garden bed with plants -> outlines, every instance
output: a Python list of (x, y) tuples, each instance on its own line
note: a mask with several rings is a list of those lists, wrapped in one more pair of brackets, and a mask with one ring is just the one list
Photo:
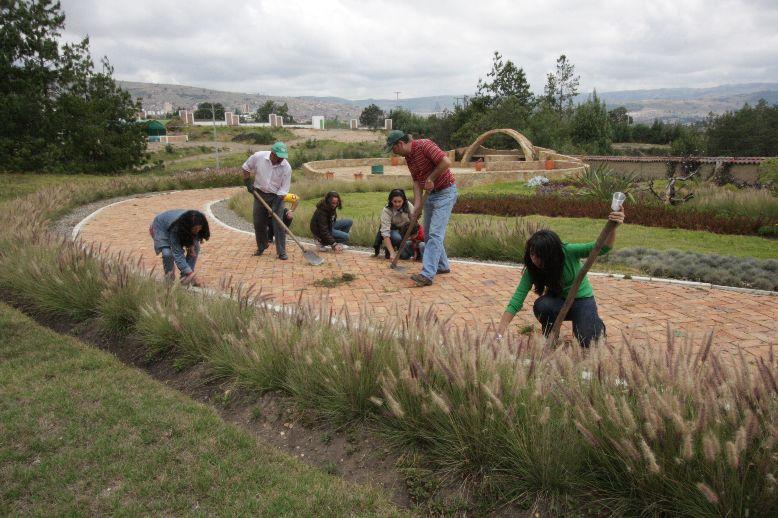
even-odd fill
[[(161, 188), (160, 180), (123, 179), (102, 188), (71, 188), (39, 194), (6, 204), (7, 222), (0, 231), (0, 286), (38, 311), (79, 321), (98, 321), (106, 333), (134, 333), (151, 355), (165, 353), (189, 362), (201, 362), (217, 378), (228, 379), (252, 391), (279, 391), (323, 421), (340, 426), (355, 422), (366, 422), (398, 449), (420, 454), (431, 473), (463, 484), (490, 509), (510, 503), (553, 513), (770, 516), (778, 512), (775, 431), (778, 427), (778, 363), (773, 356), (753, 364), (721, 357), (711, 336), (695, 347), (668, 334), (666, 343), (644, 347), (633, 341), (594, 348), (585, 355), (576, 347), (548, 350), (529, 338), (497, 344), (482, 336), (452, 334), (436, 322), (412, 314), (378, 325), (368, 313), (348, 323), (330, 322), (326, 315), (302, 307), (291, 313), (277, 314), (242, 297), (235, 299), (210, 298), (176, 286), (165, 286), (123, 264), (40, 231), (48, 220), (61, 211), (93, 199)], [(223, 180), (205, 176), (196, 184), (203, 187)], [(171, 177), (178, 188), (191, 179)]]
[[(618, 273), (658, 276), (743, 288), (777, 290), (774, 270), (778, 255), (778, 243), (754, 236), (718, 234), (700, 231), (638, 226), (633, 220), (632, 206), (628, 210), (629, 223), (620, 230), (617, 248), (598, 263), (597, 269)], [(446, 247), (451, 257), (496, 261), (520, 262), (523, 257), (525, 240), (538, 228), (550, 228), (558, 232), (566, 242), (594, 240), (601, 229), (607, 203), (576, 196), (586, 206), (598, 211), (594, 218), (542, 217), (531, 215), (524, 217), (483, 216), (478, 214), (454, 214), (447, 230)], [(386, 202), (386, 194), (394, 187), (411, 188), (407, 178), (380, 178), (370, 182), (293, 180), (292, 190), (303, 199), (296, 212), (293, 232), (302, 237), (310, 237), (309, 222), (316, 204), (328, 190), (341, 192), (344, 207), (339, 216), (354, 219), (349, 244), (371, 248), (378, 227), (380, 210)], [(469, 185), (462, 181), (462, 198), (516, 190), (529, 193), (539, 190), (521, 182)], [(252, 198), (242, 191), (231, 198), (227, 206), (247, 221), (251, 221)], [(654, 249), (650, 260), (640, 260), (632, 250), (645, 247), (648, 242)], [(553, 185), (540, 188), (570, 191), (572, 187)], [(693, 254), (679, 262), (676, 254)], [(732, 262), (744, 267), (732, 267)]]
[(737, 187), (731, 184), (719, 186), (711, 182), (691, 181), (687, 183), (669, 185), (670, 181), (639, 182), (635, 177), (618, 175), (605, 167), (591, 168), (577, 178), (554, 181), (539, 176), (527, 182), (511, 182), (478, 187), (460, 196), (454, 209), (454, 213), (511, 216), (542, 215), (552, 217), (577, 217), (600, 218), (606, 216), (612, 192), (626, 192), (630, 196), (626, 206), (629, 223), (655, 227), (700, 230), (721, 234), (760, 235), (769, 236), (778, 235), (778, 199), (768, 186), (764, 188)]

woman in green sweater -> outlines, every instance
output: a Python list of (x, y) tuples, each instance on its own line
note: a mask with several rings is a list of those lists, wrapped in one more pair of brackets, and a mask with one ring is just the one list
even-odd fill
[[(534, 303), (533, 310), (535, 316), (541, 324), (544, 335), (548, 335), (563, 305), (572, 284), (581, 267), (580, 260), (587, 258), (594, 246), (595, 242), (569, 244), (562, 242), (557, 234), (549, 230), (540, 230), (532, 235), (526, 243), (524, 261), (525, 269), (519, 284), (502, 317), (497, 332), (498, 339), (502, 337), (514, 316), (522, 308), (525, 298), (532, 287), (539, 296)], [(587, 277), (584, 277), (566, 319), (573, 321), (573, 332), (582, 347), (588, 347), (591, 341), (599, 339), (606, 329), (598, 314), (592, 288)], [(608, 252), (615, 243), (616, 229), (614, 229), (601, 250), (600, 255)], [(610, 213), (608, 219), (622, 224), (625, 216), (623, 210)]]

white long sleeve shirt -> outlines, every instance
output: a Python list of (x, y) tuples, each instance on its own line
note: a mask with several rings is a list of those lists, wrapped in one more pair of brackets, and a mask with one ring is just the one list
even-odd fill
[(288, 161), (285, 159), (277, 165), (273, 165), (270, 159), (271, 151), (259, 151), (250, 156), (243, 164), (242, 169), (254, 174), (254, 187), (262, 192), (276, 194), (280, 196), (285, 196), (289, 191), (291, 183), (291, 175), (292, 169)]

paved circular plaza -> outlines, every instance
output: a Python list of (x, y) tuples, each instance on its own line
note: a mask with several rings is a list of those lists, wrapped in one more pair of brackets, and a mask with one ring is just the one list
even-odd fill
[[(157, 213), (174, 208), (191, 208), (206, 212), (211, 220), (212, 239), (204, 243), (197, 267), (198, 276), (211, 287), (219, 286), (220, 282), (254, 284), (276, 304), (296, 304), (300, 299), (315, 304), (327, 303), (356, 317), (367, 304), (378, 319), (397, 311), (407, 312), (410, 304), (424, 311), (431, 309), (439, 318), (459, 327), (488, 326), (499, 319), (521, 276), (521, 266), (507, 266), (453, 260), (451, 274), (437, 276), (433, 286), (416, 288), (408, 275), (421, 269), (419, 263), (401, 262), (409, 268), (405, 274), (390, 269), (387, 261), (359, 251), (348, 251), (342, 254), (322, 253), (326, 263), (318, 267), (310, 266), (291, 239), (287, 240), (288, 262), (276, 259), (273, 248), (261, 257), (254, 257), (255, 243), (253, 234), (228, 227), (213, 217), (209, 209), (211, 204), (240, 192), (239, 188), (220, 188), (167, 193), (130, 199), (107, 206), (89, 216), (78, 228), (80, 238), (86, 243), (100, 244), (115, 253), (122, 252), (141, 259), (144, 267), (160, 269), (148, 232), (148, 225)], [(607, 327), (610, 341), (620, 341), (623, 333), (648, 347), (666, 340), (668, 322), (678, 338), (690, 337), (699, 343), (704, 334), (714, 329), (714, 346), (725, 354), (736, 354), (738, 345), (749, 357), (765, 357), (778, 341), (778, 296), (718, 289), (698, 285), (639, 280), (590, 275), (600, 313)], [(332, 288), (315, 287), (314, 281), (339, 276), (344, 273), (356, 274), (355, 281)], [(535, 324), (531, 309), (535, 296), (531, 293), (514, 322), (519, 326)], [(571, 334), (570, 324), (566, 321), (562, 335)]]

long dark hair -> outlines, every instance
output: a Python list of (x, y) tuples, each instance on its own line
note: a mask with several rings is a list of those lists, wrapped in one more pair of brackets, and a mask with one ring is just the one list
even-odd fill
[(386, 208), (392, 209), (392, 199), (399, 196), (403, 199), (403, 204), (401, 208), (402, 211), (408, 213), (410, 212), (408, 200), (404, 190), (399, 188), (395, 188), (389, 193)]
[(324, 209), (328, 211), (332, 211), (331, 202), (332, 198), (337, 197), (338, 199), (338, 204), (336, 209), (342, 209), (342, 199), (337, 191), (330, 191), (325, 194), (323, 199), (317, 205), (317, 207)]
[[(524, 262), (525, 268), (529, 271), (535, 292), (539, 295), (543, 295), (547, 288), (551, 294), (559, 296), (562, 292), (562, 279), (564, 263), (564, 254), (561, 240), (557, 234), (550, 230), (541, 230), (534, 233), (528, 240), (525, 247)], [(530, 258), (533, 254), (542, 260), (542, 267), (538, 268)]]
[[(192, 246), (195, 238), (200, 242), (210, 239), (209, 224), (204, 214), (196, 210), (188, 210), (170, 225), (169, 229), (171, 233), (175, 232), (182, 246)], [(198, 225), (202, 226), (196, 237), (192, 235), (192, 228)]]

